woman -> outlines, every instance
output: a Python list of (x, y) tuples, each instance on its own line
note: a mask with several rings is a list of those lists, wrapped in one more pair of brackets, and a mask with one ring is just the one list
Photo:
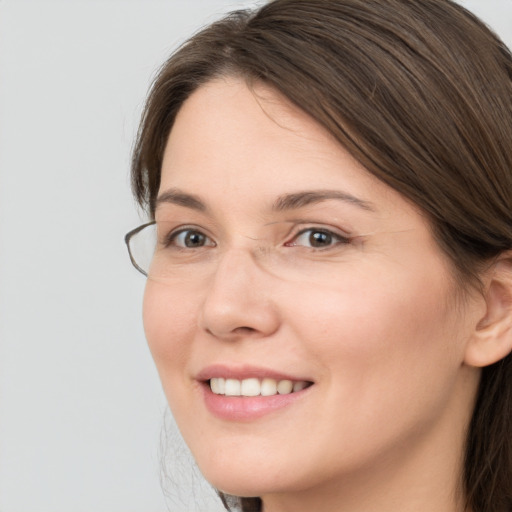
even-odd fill
[(198, 33), (165, 63), (149, 94), (133, 156), (133, 184), (136, 197), (153, 221), (127, 235), (133, 263), (148, 276), (144, 305), (144, 321), (147, 338), (174, 417), (203, 474), (219, 491), (227, 508), (273, 512), (296, 511), (492, 512), (512, 510), (511, 358), (512, 342), (512, 56), (497, 37), (470, 13), (448, 0), (275, 0), (253, 12), (237, 12)]

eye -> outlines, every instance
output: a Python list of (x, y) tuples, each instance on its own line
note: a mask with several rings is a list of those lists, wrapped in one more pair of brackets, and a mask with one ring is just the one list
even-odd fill
[(290, 246), (301, 246), (319, 249), (330, 248), (342, 244), (346, 244), (350, 241), (348, 238), (335, 233), (329, 230), (316, 228), (309, 228), (299, 232), (297, 236), (290, 242), (285, 245)]
[(170, 245), (182, 248), (192, 249), (204, 247), (212, 247), (216, 245), (210, 238), (203, 233), (197, 230), (188, 228), (189, 229), (182, 229), (171, 234), (168, 239), (168, 245)]

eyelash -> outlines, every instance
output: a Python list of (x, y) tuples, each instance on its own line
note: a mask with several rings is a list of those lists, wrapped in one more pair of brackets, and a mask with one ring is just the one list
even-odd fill
[(310, 233), (310, 237), (314, 234), (318, 234), (329, 237), (333, 243), (332, 243), (325, 247), (317, 247), (311, 246), (308, 248), (320, 250), (325, 250), (329, 249), (338, 245), (342, 245), (350, 243), (350, 238), (346, 236), (341, 235), (332, 231), (328, 229), (315, 227), (309, 227), (311, 228), (306, 228), (300, 231), (294, 235), (292, 241), (284, 244), (288, 247), (293, 246), (300, 246), (296, 243), (299, 238), (308, 233)]
[[(173, 247), (180, 250), (195, 249), (207, 247), (215, 247), (216, 243), (208, 236), (201, 231), (192, 227), (184, 227), (176, 231), (171, 233), (165, 237), (164, 242), (165, 247)], [(308, 249), (325, 250), (341, 245), (349, 244), (352, 240), (347, 236), (340, 235), (329, 229), (314, 227), (310, 227), (301, 230), (293, 236), (291, 241), (285, 243), (284, 246), (289, 247), (303, 247), (305, 246), (297, 243), (298, 239), (308, 233), (317, 235), (319, 234), (328, 238), (330, 242), (326, 247), (315, 247), (311, 244)], [(206, 243), (195, 247), (190, 247), (183, 244), (179, 246), (176, 242), (180, 235), (188, 235), (186, 234), (194, 235), (195, 234), (205, 238)]]
[(186, 235), (187, 233), (199, 235), (212, 242), (211, 244), (207, 244), (199, 246), (199, 248), (206, 247), (215, 247), (216, 243), (212, 239), (206, 235), (201, 231), (195, 228), (191, 227), (183, 227), (176, 231), (172, 232), (165, 237), (164, 242), (165, 247), (169, 247), (172, 246), (178, 249), (185, 250), (190, 249), (194, 249), (194, 247), (188, 247), (184, 245), (177, 245), (176, 241), (180, 235)]

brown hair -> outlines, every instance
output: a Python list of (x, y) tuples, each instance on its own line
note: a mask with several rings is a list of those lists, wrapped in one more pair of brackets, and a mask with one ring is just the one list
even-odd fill
[[(368, 171), (420, 207), (430, 221), (435, 239), (450, 258), (461, 284), (477, 283), (481, 266), (512, 246), (512, 56), (502, 42), (476, 17), (450, 0), (274, 0), (254, 12), (238, 11), (202, 30), (188, 41), (164, 64), (149, 94), (134, 149), (132, 167), (133, 190), (138, 201), (153, 215), (164, 149), (177, 112), (192, 92), (206, 82), (221, 75), (235, 75), (272, 86), (326, 128)], [(466, 443), (464, 482), (468, 508), (480, 512), (512, 511), (512, 360), (511, 356), (483, 370), (478, 396)], [(226, 507), (239, 507), (245, 512), (261, 509), (259, 498), (222, 497)]]

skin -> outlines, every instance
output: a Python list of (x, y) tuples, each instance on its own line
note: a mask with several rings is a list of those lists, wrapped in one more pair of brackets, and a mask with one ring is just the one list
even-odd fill
[[(183, 104), (170, 135), (163, 162), (160, 195), (177, 190), (200, 199), (205, 208), (168, 197), (157, 206), (156, 220), (167, 232), (188, 226), (206, 235), (206, 245), (187, 249), (178, 237), (166, 250), (169, 272), (165, 279), (150, 275), (145, 292), (144, 321), (147, 338), (174, 417), (203, 474), (216, 488), (234, 495), (263, 497), (265, 512), (341, 510), (349, 512), (433, 512), (463, 511), (461, 480), (463, 444), (481, 371), (465, 361), (476, 327), (486, 314), (486, 303), (479, 293), (461, 298), (449, 261), (435, 243), (427, 221), (417, 209), (396, 192), (374, 178), (307, 115), (261, 84), (249, 89), (242, 80), (225, 77), (202, 86)], [(206, 408), (198, 373), (213, 363), (238, 368), (250, 364), (306, 378), (314, 383), (295, 403), (251, 421), (230, 421), (216, 417)], [(271, 207), (282, 195), (312, 190), (341, 192), (359, 200), (329, 199), (278, 211)], [(330, 230), (335, 235), (326, 247), (314, 248), (305, 229)]]

